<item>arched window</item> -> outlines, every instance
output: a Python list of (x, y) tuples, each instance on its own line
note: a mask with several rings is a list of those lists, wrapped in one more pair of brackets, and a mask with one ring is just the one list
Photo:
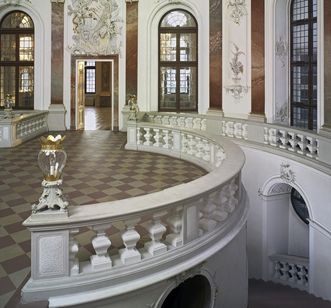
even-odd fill
[(316, 130), (317, 126), (317, 0), (293, 0), (291, 4), (291, 54), (290, 58), (291, 70), (291, 89), (290, 94), (291, 98), (291, 125), (297, 127), (305, 129)]
[(34, 25), (31, 17), (21, 11), (12, 11), (3, 18), (0, 23), (0, 106), (4, 106), (4, 100), (7, 94), (11, 95), (13, 100), (14, 105), (13, 107), (17, 109), (33, 109), (34, 105)]
[(159, 111), (173, 111), (177, 112), (198, 111), (197, 93), (198, 69), (198, 60), (197, 45), (198, 41), (197, 34), (197, 23), (194, 17), (186, 11), (182, 10), (173, 10), (164, 15), (159, 24)]
[(309, 212), (306, 204), (303, 198), (300, 194), (296, 189), (292, 188), (291, 191), (291, 201), (293, 208), (298, 216), (303, 222), (307, 224), (309, 223), (308, 218), (309, 220)]

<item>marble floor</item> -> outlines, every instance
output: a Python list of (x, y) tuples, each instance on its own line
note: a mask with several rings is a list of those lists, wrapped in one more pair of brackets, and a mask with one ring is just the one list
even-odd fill
[(96, 107), (86, 106), (85, 109), (85, 130), (110, 130), (111, 128), (111, 107)]
[[(67, 165), (64, 170), (63, 183), (63, 191), (71, 206), (114, 200), (132, 197), (161, 190), (171, 186), (190, 181), (205, 174), (204, 170), (187, 162), (161, 155), (123, 150), (126, 142), (126, 134), (102, 130), (97, 131), (67, 131), (64, 146), (68, 156)], [(40, 147), (39, 137), (17, 147), (9, 149), (0, 149), (0, 307), (4, 307), (8, 303), (7, 307), (15, 307), (19, 300), (20, 289), (24, 280), (30, 274), (30, 233), (21, 223), (31, 214), (31, 205), (37, 201), (42, 191), (41, 186), (42, 175), (37, 163), (37, 157)], [(90, 239), (95, 235), (90, 228), (83, 228), (78, 236), (81, 247), (78, 258), (87, 259), (93, 252)]]

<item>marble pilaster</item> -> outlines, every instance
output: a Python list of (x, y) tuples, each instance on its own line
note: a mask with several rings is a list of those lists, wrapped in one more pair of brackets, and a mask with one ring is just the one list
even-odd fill
[(222, 110), (222, 2), (219, 0), (210, 0), (209, 4), (210, 30), (210, 51), (209, 55), (210, 59), (210, 97), (209, 110)]
[(265, 33), (264, 28), (265, 28), (264, 21), (264, 1), (258, 0), (251, 0), (251, 35), (252, 43), (251, 47), (252, 57), (252, 70), (251, 74), (252, 78), (252, 86), (251, 93), (252, 97), (251, 106), (251, 113), (249, 117), (250, 119), (260, 121), (264, 121), (264, 117), (265, 108), (264, 110), (265, 98), (265, 63), (264, 65), (265, 57), (265, 41), (264, 37)]

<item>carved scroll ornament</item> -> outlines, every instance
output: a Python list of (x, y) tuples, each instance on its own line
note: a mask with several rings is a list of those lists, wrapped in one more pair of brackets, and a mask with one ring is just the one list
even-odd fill
[(120, 53), (122, 27), (123, 21), (120, 16), (120, 11), (119, 6), (116, 0), (72, 0), (72, 5), (68, 5), (68, 13), (72, 18), (73, 30), (74, 34), (72, 38), (73, 40), (72, 53), (77, 54), (103, 55), (116, 54)]

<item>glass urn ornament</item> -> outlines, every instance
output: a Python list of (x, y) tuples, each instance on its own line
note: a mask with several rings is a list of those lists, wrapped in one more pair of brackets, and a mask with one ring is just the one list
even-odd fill
[(39, 203), (34, 204), (32, 207), (33, 214), (40, 211), (49, 209), (56, 210), (60, 210), (63, 212), (67, 212), (68, 202), (64, 200), (61, 187), (62, 183), (62, 173), (66, 163), (67, 155), (63, 148), (63, 143), (65, 136), (58, 135), (55, 137), (50, 135), (46, 138), (41, 136), (41, 149), (38, 155), (38, 162), (39, 166), (42, 171), (44, 179), (42, 182), (43, 192), (39, 199)]
[(60, 135), (54, 136), (50, 135), (46, 138), (41, 136), (41, 149), (38, 155), (38, 162), (39, 166), (43, 173), (44, 179), (46, 181), (51, 182), (60, 180), (62, 176), (62, 172), (64, 168), (66, 163), (67, 155), (63, 148), (63, 142), (65, 138)]

